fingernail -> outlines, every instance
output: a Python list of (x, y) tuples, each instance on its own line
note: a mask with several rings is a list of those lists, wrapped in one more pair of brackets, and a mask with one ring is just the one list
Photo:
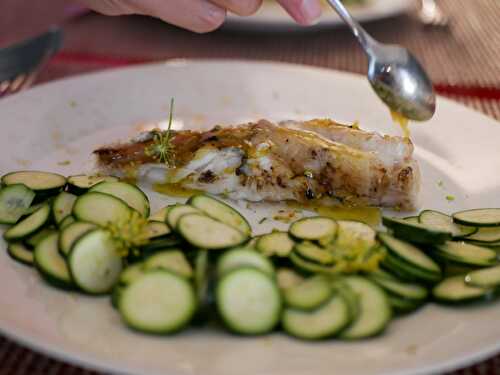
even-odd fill
[(318, 0), (303, 0), (300, 5), (300, 9), (303, 20), (302, 20), (305, 25), (310, 25), (316, 23), (321, 15), (322, 11), (321, 6)]

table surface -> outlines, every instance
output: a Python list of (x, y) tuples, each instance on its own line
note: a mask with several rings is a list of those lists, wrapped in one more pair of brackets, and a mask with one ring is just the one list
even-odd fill
[[(366, 72), (366, 59), (353, 38), (346, 29), (332, 29), (315, 32), (274, 33), (266, 32), (254, 33), (236, 32), (224, 29), (205, 35), (194, 34), (146, 17), (107, 17), (91, 13), (75, 17), (79, 12), (78, 6), (70, 0), (1, 0), (0, 5), (0, 48), (42, 31), (52, 24), (64, 24), (65, 44), (62, 50), (42, 71), (36, 83), (45, 82), (86, 72), (108, 69), (144, 62), (178, 58), (223, 58), (279, 61), (323, 67), (359, 73)], [(445, 29), (423, 27), (411, 13), (367, 24), (368, 31), (381, 41), (405, 45), (419, 58), (429, 72), (438, 92), (495, 118), (500, 120), (500, 28), (497, 23), (500, 18), (500, 0), (441, 0), (440, 3), (451, 19), (449, 27)], [(4, 338), (0, 338), (0, 374), (95, 374), (89, 371), (53, 360), (24, 348)], [(453, 374), (500, 374), (500, 355), (475, 366)]]

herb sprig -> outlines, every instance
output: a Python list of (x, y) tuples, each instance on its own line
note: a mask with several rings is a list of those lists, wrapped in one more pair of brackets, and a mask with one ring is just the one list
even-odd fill
[(157, 160), (161, 163), (165, 163), (169, 167), (173, 166), (175, 153), (174, 148), (171, 142), (172, 138), (171, 128), (173, 120), (174, 98), (172, 98), (170, 103), (170, 107), (169, 120), (167, 130), (164, 131), (160, 130), (154, 130), (153, 142), (145, 151), (146, 155), (151, 157)]

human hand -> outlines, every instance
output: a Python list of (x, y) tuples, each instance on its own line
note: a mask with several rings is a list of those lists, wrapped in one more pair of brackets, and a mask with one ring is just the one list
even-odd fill
[[(225, 19), (227, 11), (243, 16), (251, 15), (259, 9), (263, 0), (79, 0), (92, 9), (107, 15), (117, 15), (138, 14), (152, 16), (186, 29), (200, 33), (212, 31), (221, 26)], [(305, 25), (313, 23), (321, 14), (320, 0), (277, 0), (299, 24)]]

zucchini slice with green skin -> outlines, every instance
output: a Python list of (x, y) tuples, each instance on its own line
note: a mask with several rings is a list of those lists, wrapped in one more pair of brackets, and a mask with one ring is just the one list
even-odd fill
[(379, 233), (378, 237), (392, 255), (401, 259), (411, 266), (432, 274), (436, 274), (438, 278), (441, 274), (441, 270), (438, 264), (418, 248), (411, 244), (391, 236), (391, 235), (384, 233)]
[(124, 269), (123, 270), (120, 275), (119, 280), (119, 284), (122, 285), (128, 285), (135, 281), (143, 275), (146, 271), (143, 263), (136, 263), (134, 264), (129, 266)]
[(162, 208), (156, 212), (147, 219), (150, 221), (157, 221), (166, 222), (168, 213), (170, 209), (176, 206), (177, 205), (169, 205)]
[(65, 260), (59, 253), (58, 244), (58, 233), (54, 233), (44, 238), (36, 247), (34, 251), (34, 263), (37, 269), (46, 281), (56, 287), (64, 289), (74, 289), (74, 284), (69, 269)]
[(173, 235), (168, 236), (168, 237), (151, 240), (149, 243), (141, 247), (141, 254), (147, 257), (151, 255), (160, 251), (176, 248), (180, 246), (185, 244), (179, 236)]
[(95, 185), (104, 181), (111, 182), (116, 182), (120, 180), (116, 177), (112, 176), (87, 175), (86, 175), (75, 175), (67, 177), (67, 183), (68, 191), (76, 195), (81, 195), (86, 192)]
[(491, 298), (494, 294), (494, 290), (490, 288), (484, 288), (465, 284), (465, 275), (458, 275), (447, 278), (433, 288), (432, 293), (433, 296), (436, 301), (448, 304), (459, 304), (478, 301)]
[(280, 319), (282, 305), (280, 293), (275, 281), (263, 272), (255, 268), (240, 268), (225, 274), (219, 281), (216, 288), (216, 302), (219, 313), (228, 328), (234, 332), (246, 335), (256, 335), (268, 333), (277, 325)]
[(293, 251), (307, 261), (316, 263), (322, 265), (333, 265), (335, 259), (333, 255), (328, 251), (318, 246), (313, 243), (308, 241), (304, 241), (296, 244)]
[(440, 244), (452, 239), (451, 232), (434, 229), (422, 224), (414, 224), (402, 219), (395, 218), (383, 217), (383, 224), (387, 227), (393, 230), (393, 235), (396, 237), (410, 242), (422, 244)]
[(54, 200), (52, 206), (52, 213), (55, 223), (59, 226), (66, 217), (71, 215), (73, 208), (73, 206), (78, 196), (65, 192), (61, 192)]
[(0, 224), (15, 224), (25, 213), (31, 205), (35, 197), (35, 192), (22, 184), (14, 184), (0, 189)]
[(359, 302), (359, 296), (350, 288), (348, 284), (344, 283), (342, 277), (337, 277), (332, 280), (331, 285), (333, 291), (343, 297), (347, 304), (348, 305), (351, 318), (351, 322), (355, 321), (359, 314), (360, 309)]
[(454, 222), (460, 224), (469, 226), (484, 227), (495, 227), (500, 226), (500, 208), (483, 208), (481, 209), (474, 209), (457, 212), (452, 215)]
[(13, 243), (8, 245), (7, 250), (8, 254), (15, 260), (25, 265), (33, 266), (34, 260), (34, 252), (29, 249), (21, 242)]
[(110, 223), (119, 221), (130, 216), (131, 210), (129, 206), (122, 200), (111, 195), (98, 192), (90, 192), (78, 197), (73, 208), (73, 216), (79, 221), (89, 222), (101, 226), (105, 226)]
[(168, 209), (166, 216), (166, 221), (170, 228), (176, 230), (179, 219), (184, 215), (194, 213), (203, 214), (203, 212), (189, 205), (180, 204), (176, 204)]
[(236, 248), (228, 251), (220, 257), (217, 263), (217, 269), (216, 273), (219, 278), (235, 269), (243, 267), (252, 267), (257, 268), (271, 277), (275, 277), (275, 271), (272, 262), (266, 257), (260, 253), (252, 249), (244, 248)]
[(246, 219), (236, 210), (227, 204), (221, 201), (204, 194), (195, 195), (190, 198), (187, 203), (192, 206), (200, 210), (207, 215), (219, 221), (237, 229), (247, 236), (251, 236), (252, 230)]
[(419, 216), (411, 216), (403, 218), (403, 220), (409, 223), (414, 224), (418, 224), (420, 223)]
[(301, 240), (308, 240), (312, 241), (326, 238), (330, 239), (334, 238), (337, 232), (338, 226), (336, 222), (330, 218), (317, 216), (318, 217), (309, 217), (298, 220), (291, 224), (289, 231), (290, 235), (295, 238)]
[(289, 257), (290, 261), (300, 270), (310, 273), (316, 273), (333, 274), (332, 266), (321, 265), (317, 263), (306, 260), (296, 253), (292, 252)]
[(37, 193), (47, 193), (60, 190), (66, 185), (66, 177), (55, 173), (39, 171), (15, 171), (2, 176), (1, 181), (4, 186), (7, 186), (15, 184), (23, 184)]
[(71, 224), (75, 222), (76, 222), (76, 220), (72, 215), (68, 215), (63, 219), (59, 225), (59, 229), (62, 230)]
[(442, 259), (447, 260), (466, 265), (475, 266), (491, 266), (497, 264), (497, 253), (491, 249), (470, 244), (463, 242), (454, 242), (450, 241), (442, 245), (434, 246), (435, 255)]
[(500, 241), (500, 227), (481, 227), (474, 233), (466, 237), (465, 240), (469, 241), (473, 241), (478, 243), (480, 242), (486, 244), (493, 244)]
[(39, 203), (33, 204), (24, 212), (22, 216), (23, 218), (29, 216), (40, 208), (45, 204), (47, 204), (51, 205), (52, 203), (52, 199), (46, 199), (48, 200)]
[(206, 249), (224, 249), (238, 246), (244, 243), (249, 239), (248, 235), (233, 227), (216, 220), (208, 216), (200, 214), (186, 214), (180, 218), (177, 225), (177, 229), (183, 238), (193, 246)]
[(4, 234), (4, 239), (7, 241), (14, 241), (26, 238), (35, 233), (39, 230), (45, 225), (46, 225), (50, 218), (50, 206), (47, 204), (45, 204), (39, 208), (39, 209), (29, 216), (25, 218), (15, 225), (7, 230)]
[(171, 233), (171, 230), (167, 224), (163, 222), (157, 221), (148, 221), (146, 228), (148, 234), (148, 238), (151, 239), (155, 239), (167, 236)]
[(348, 220), (338, 220), (338, 234), (334, 244), (339, 247), (357, 247), (362, 246), (368, 249), (374, 247), (376, 244), (376, 232), (373, 228), (366, 224), (361, 222)]
[(432, 283), (436, 283), (442, 279), (442, 273), (429, 272), (425, 270), (415, 266), (405, 261), (398, 257), (393, 256), (388, 253), (382, 262), (382, 265), (392, 273), (402, 280), (413, 282)]
[(101, 229), (95, 229), (85, 234), (74, 243), (68, 258), (68, 263), (71, 275), (76, 285), (83, 291), (90, 294), (108, 294), (118, 282), (123, 266), (123, 262), (108, 231)]
[(58, 232), (56, 229), (52, 228), (43, 228), (37, 232), (29, 237), (24, 241), (26, 245), (30, 246), (31, 248), (35, 248), (42, 239), (51, 234)]
[(358, 276), (343, 277), (343, 281), (349, 286), (352, 291), (358, 295), (359, 301), (359, 314), (356, 320), (351, 323), (345, 330), (340, 333), (341, 339), (359, 339), (374, 336), (383, 332), (389, 323), (392, 317), (392, 310), (387, 296), (383, 289), (368, 279)]
[(406, 283), (396, 280), (392, 280), (387, 278), (381, 277), (372, 276), (369, 278), (381, 287), (387, 292), (400, 298), (412, 300), (421, 301), (425, 300), (428, 296), (428, 292), (427, 288), (421, 285), (412, 283)]
[(255, 245), (256, 249), (266, 256), (271, 256), (286, 257), (290, 254), (294, 247), (295, 243), (290, 237), (287, 232), (277, 231), (260, 236)]
[(282, 321), (283, 329), (290, 335), (301, 339), (310, 340), (316, 340), (323, 339), (334, 336), (347, 326), (351, 320), (349, 308), (345, 300), (338, 293), (329, 298), (329, 300), (317, 309), (310, 311), (299, 310), (291, 308), (286, 308), (283, 314)]
[(182, 251), (175, 249), (170, 249), (172, 250), (163, 251), (156, 253), (148, 258), (144, 261), (143, 266), (144, 270), (160, 269), (164, 269), (186, 278), (190, 278), (193, 277), (193, 270)]
[(196, 310), (196, 299), (193, 287), (186, 279), (168, 271), (158, 269), (149, 271), (120, 291), (118, 309), (123, 320), (130, 328), (141, 332), (153, 334), (170, 334), (181, 330), (189, 324)]
[(496, 266), (494, 267), (486, 268), (479, 270), (475, 270), (470, 272), (465, 276), (465, 280), (466, 284), (478, 287), (487, 288), (497, 287), (500, 286), (500, 266)]
[(150, 212), (150, 206), (149, 201), (145, 193), (137, 186), (124, 182), (116, 181), (112, 182), (104, 181), (98, 184), (97, 184), (90, 189), (89, 192), (96, 192), (108, 194), (122, 200), (130, 207), (140, 213), (143, 217), (148, 217)]
[(422, 224), (434, 229), (444, 231), (450, 232), (453, 238), (463, 238), (473, 234), (478, 231), (477, 227), (465, 226), (454, 223), (453, 218), (450, 216), (445, 214), (438, 211), (430, 210), (425, 210), (420, 213), (418, 219), (420, 224)]
[(407, 299), (393, 295), (389, 295), (388, 297), (390, 305), (395, 313), (402, 315), (411, 313), (419, 308), (423, 305), (423, 301), (413, 300)]
[(276, 277), (278, 286), (282, 291), (287, 289), (298, 285), (304, 281), (304, 277), (291, 268), (283, 267), (276, 270)]
[(197, 299), (199, 308), (203, 309), (208, 302), (209, 282), (209, 261), (208, 252), (205, 250), (199, 250), (196, 255), (194, 263), (194, 282)]
[(59, 238), (59, 251), (64, 257), (68, 256), (74, 243), (83, 235), (92, 230), (97, 228), (95, 224), (83, 222), (74, 222), (61, 230)]
[(289, 307), (295, 309), (309, 311), (314, 310), (318, 308), (332, 297), (333, 291), (330, 285), (330, 283), (324, 275), (318, 275), (306, 279), (296, 286), (290, 287), (283, 291), (283, 295), (284, 303)]

